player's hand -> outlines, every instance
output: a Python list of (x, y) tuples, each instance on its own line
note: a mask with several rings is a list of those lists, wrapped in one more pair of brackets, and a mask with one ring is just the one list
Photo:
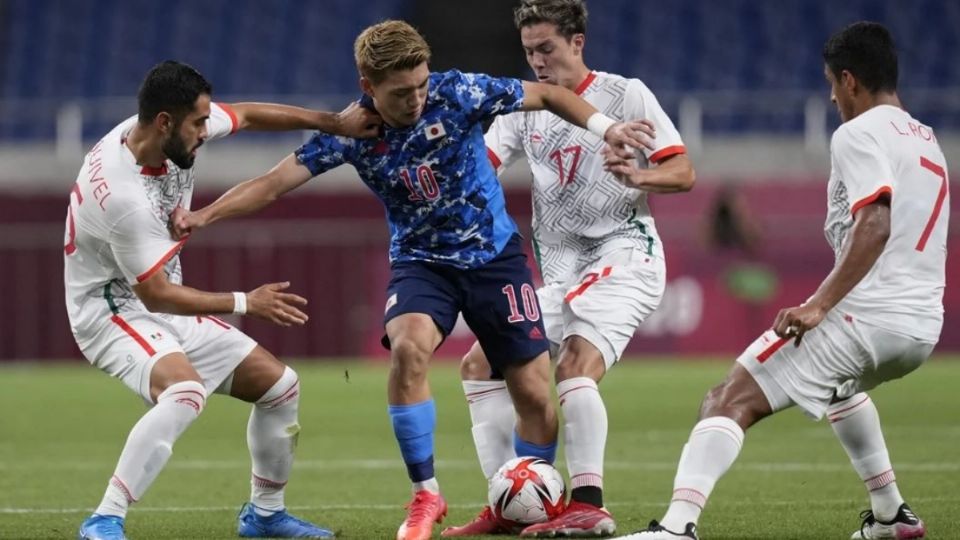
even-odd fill
[(192, 233), (194, 228), (199, 228), (205, 225), (199, 214), (185, 209), (178, 205), (171, 214), (169, 219), (168, 226), (172, 238), (179, 241), (187, 237)]
[(612, 174), (618, 181), (627, 186), (642, 190), (646, 185), (645, 176), (648, 170), (640, 168), (636, 158), (632, 155), (627, 158), (622, 156), (612, 148), (608, 147), (601, 152), (604, 158), (604, 170)]
[(342, 111), (337, 114), (337, 123), (338, 131), (336, 135), (354, 138), (368, 138), (378, 136), (382, 122), (381, 117), (374, 112), (356, 102), (353, 102)]
[(604, 140), (616, 154), (626, 159), (634, 157), (633, 153), (630, 148), (641, 150), (645, 148), (652, 151), (654, 147), (653, 140), (656, 136), (655, 129), (651, 122), (645, 119), (616, 123), (609, 127), (604, 136)]
[(804, 334), (819, 325), (826, 315), (826, 311), (815, 304), (809, 302), (800, 306), (784, 309), (779, 312), (774, 323), (773, 329), (777, 336), (781, 338), (795, 338), (795, 346), (799, 346)]
[(247, 294), (247, 314), (269, 321), (280, 326), (287, 327), (294, 325), (302, 325), (308, 320), (308, 316), (300, 309), (307, 305), (307, 300), (295, 294), (283, 292), (291, 286), (289, 282), (265, 284)]

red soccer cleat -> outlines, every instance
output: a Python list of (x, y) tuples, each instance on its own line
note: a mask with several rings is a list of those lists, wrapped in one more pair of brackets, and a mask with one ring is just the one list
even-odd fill
[(447, 504), (440, 493), (433, 493), (428, 490), (420, 490), (415, 493), (412, 501), (406, 505), (408, 512), (407, 517), (398, 530), (396, 538), (400, 540), (426, 540), (431, 539), (433, 524), (442, 522), (447, 512)]
[(612, 535), (616, 529), (616, 524), (611, 514), (601, 508), (577, 501), (571, 501), (564, 511), (557, 517), (549, 521), (528, 526), (521, 533), (522, 537), (550, 538), (555, 537), (602, 537)]
[(520, 530), (514, 530), (497, 520), (489, 506), (484, 506), (483, 510), (471, 521), (461, 526), (448, 527), (441, 532), (441, 537), (454, 537), (467, 536), (490, 535), (501, 535), (516, 534)]

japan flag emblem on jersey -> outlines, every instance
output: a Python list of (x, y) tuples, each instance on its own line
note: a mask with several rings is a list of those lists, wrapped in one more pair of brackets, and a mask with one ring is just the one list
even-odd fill
[(439, 122), (425, 126), (424, 131), (427, 140), (429, 141), (444, 137), (446, 133), (442, 123), (443, 122)]

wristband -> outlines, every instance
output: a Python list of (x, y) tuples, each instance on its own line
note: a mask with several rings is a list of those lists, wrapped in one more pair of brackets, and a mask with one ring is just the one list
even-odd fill
[(233, 314), (240, 315), (246, 314), (247, 310), (247, 298), (246, 293), (242, 292), (233, 292), (234, 302)]
[(604, 140), (607, 131), (611, 126), (617, 123), (616, 121), (599, 112), (597, 112), (589, 117), (586, 124), (587, 130)]

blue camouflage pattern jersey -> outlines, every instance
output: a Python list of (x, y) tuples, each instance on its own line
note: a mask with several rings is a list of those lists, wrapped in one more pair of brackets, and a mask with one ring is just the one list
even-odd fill
[[(484, 119), (520, 110), (524, 96), (521, 80), (509, 78), (496, 78), (480, 74), (467, 74), (453, 70), (430, 74), (427, 99), (417, 124), (403, 128), (393, 128), (384, 124), (381, 138), (354, 139), (318, 132), (295, 152), (297, 159), (315, 176), (345, 163), (352, 164), (364, 182), (384, 203), (391, 236), (390, 262), (427, 261), (466, 269), (481, 266), (499, 254), (518, 228), (506, 212), (503, 192), (488, 158), (481, 123)], [(372, 102), (366, 97), (366, 105), (372, 107)]]

